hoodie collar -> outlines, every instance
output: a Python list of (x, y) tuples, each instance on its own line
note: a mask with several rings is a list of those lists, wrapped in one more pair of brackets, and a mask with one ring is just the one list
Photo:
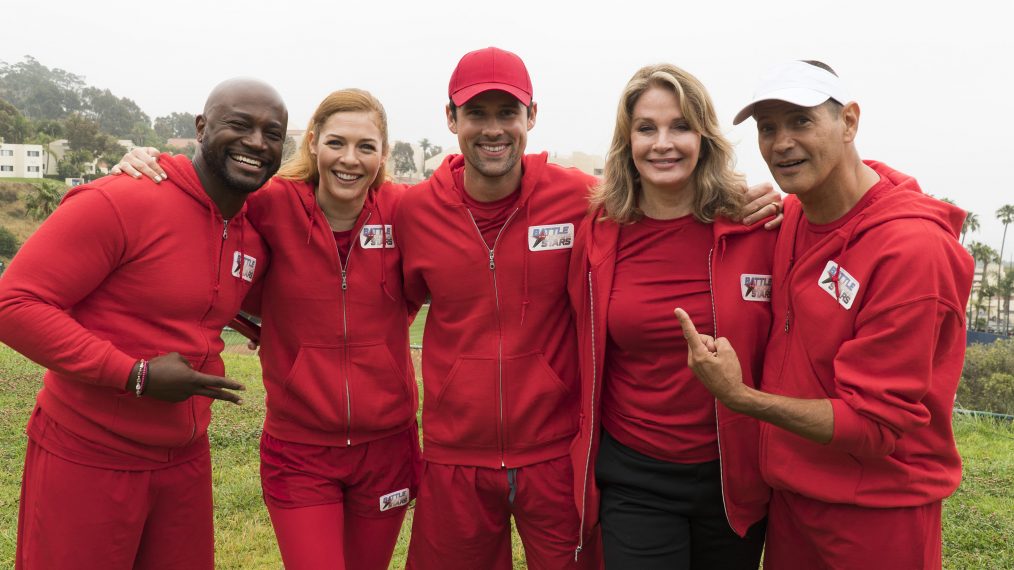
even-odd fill
[[(159, 164), (166, 172), (170, 180), (185, 193), (206, 207), (217, 217), (222, 217), (218, 207), (207, 193), (204, 188), (190, 158), (183, 155), (176, 155), (162, 154), (158, 159)], [(247, 205), (245, 201), (241, 208), (232, 219), (241, 218), (245, 215)]]

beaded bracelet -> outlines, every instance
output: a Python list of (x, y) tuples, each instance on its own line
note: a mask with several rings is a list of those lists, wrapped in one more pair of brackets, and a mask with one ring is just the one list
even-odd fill
[(141, 358), (138, 371), (138, 376), (135, 389), (136, 397), (140, 398), (145, 390), (148, 368), (148, 361)]

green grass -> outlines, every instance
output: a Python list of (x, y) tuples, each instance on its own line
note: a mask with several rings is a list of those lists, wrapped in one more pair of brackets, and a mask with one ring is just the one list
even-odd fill
[[(258, 359), (248, 354), (226, 353), (225, 358), (229, 375), (247, 385), (243, 406), (216, 404), (210, 432), (214, 470), (217, 562), (221, 569), (271, 569), (282, 567), (266, 510), (261, 499), (258, 470), (258, 446), (264, 410), (263, 393)], [(1014, 458), (1014, 423), (960, 416), (954, 422), (956, 436), (964, 461), (964, 478), (961, 487), (944, 505), (944, 569), (1014, 569)], [(24, 428), (40, 384), (41, 369), (0, 344), (0, 483), (0, 568), (12, 568), (15, 545), (17, 512), (25, 445)], [(403, 568), (412, 514), (410, 509), (392, 561), (392, 568)], [(515, 568), (524, 568), (523, 553), (515, 533), (514, 548)], [(233, 348), (240, 348), (243, 343), (237, 336), (226, 339)]]
[(430, 305), (428, 304), (422, 306), (416, 316), (416, 317), (409, 330), (410, 342), (413, 346), (421, 346), (423, 337), (423, 329)]

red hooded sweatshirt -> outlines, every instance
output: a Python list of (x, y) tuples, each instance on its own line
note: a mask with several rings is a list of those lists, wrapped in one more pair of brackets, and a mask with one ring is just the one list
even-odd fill
[(188, 157), (163, 155), (159, 162), (171, 177), (158, 188), (147, 178), (107, 177), (71, 190), (53, 214), (26, 243), (0, 281), (0, 340), (48, 369), (37, 402), (49, 417), (80, 437), (142, 459), (163, 462), (172, 461), (174, 450), (205, 439), (212, 399), (196, 396), (177, 404), (136, 396), (125, 390), (129, 373), (138, 360), (178, 351), (200, 372), (223, 375), (221, 329), (236, 313), (253, 280), (259, 279), (267, 265), (266, 248), (245, 217), (245, 208), (226, 222), (204, 190)]
[(313, 184), (277, 178), (249, 199), (249, 218), (273, 251), (273, 265), (244, 307), (263, 317), (260, 355), (267, 398), (266, 432), (283, 441), (329, 446), (358, 445), (402, 431), (415, 422), (418, 396), (408, 345), (408, 314), (402, 292), (400, 251), (392, 236), (393, 215), (406, 187), (389, 183), (369, 192), (362, 211), (354, 227), (352, 244), (347, 260), (340, 260), (334, 236), (315, 197)]
[[(594, 468), (601, 432), (601, 395), (607, 333), (606, 320), (621, 227), (613, 221), (602, 220), (603, 211), (591, 212), (579, 231), (569, 273), (569, 291), (576, 315), (581, 367), (581, 430), (570, 452), (575, 476), (575, 499), (582, 522), (581, 546), (598, 523), (600, 494), (595, 482)], [(777, 233), (763, 230), (761, 221), (750, 227), (719, 218), (712, 224), (714, 243), (709, 255), (709, 272), (716, 336), (726, 336), (737, 350), (746, 385), (755, 386), (760, 377), (764, 350), (771, 323), (770, 296), (770, 276)], [(758, 421), (733, 412), (716, 401), (716, 418), (725, 510), (732, 530), (743, 536), (751, 525), (765, 516), (770, 491), (760, 476), (757, 454)]]
[(566, 277), (575, 230), (587, 210), (588, 189), (597, 180), (578, 171), (546, 163), (546, 154), (524, 156), (523, 177), (516, 206), (490, 250), (462, 200), (462, 189), (455, 188), (453, 170), (465, 163), (461, 155), (449, 156), (429, 180), (407, 191), (396, 218), (396, 237), (402, 249), (406, 296), (413, 306), (433, 298), (425, 327), (423, 361), (424, 395), (423, 427), (425, 459), (437, 463), (495, 468), (519, 467), (564, 456), (577, 429), (578, 409), (577, 347), (566, 289)]
[(961, 467), (951, 428), (951, 414), (965, 350), (964, 311), (972, 283), (973, 261), (957, 240), (965, 213), (958, 208), (923, 194), (915, 180), (881, 163), (866, 161), (889, 186), (878, 192), (863, 210), (793, 260), (794, 241), (803, 212), (797, 199), (785, 200), (785, 218), (775, 254), (773, 305), (775, 323), (766, 353), (762, 386), (765, 391), (798, 398), (829, 399), (833, 405), (834, 427), (832, 442), (823, 446), (766, 423), (761, 427), (761, 464), (764, 477), (773, 488), (790, 491), (821, 501), (871, 507), (905, 507), (929, 504), (950, 495), (960, 482)]

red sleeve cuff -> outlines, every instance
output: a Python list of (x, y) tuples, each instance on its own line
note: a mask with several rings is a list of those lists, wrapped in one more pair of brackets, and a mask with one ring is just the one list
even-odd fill
[(885, 437), (885, 432), (890, 433), (874, 421), (859, 414), (842, 399), (830, 399), (833, 410), (833, 433), (832, 438), (828, 445), (834, 449), (857, 456), (886, 456), (894, 450), (894, 437)]
[(128, 378), (132, 370), (138, 359), (133, 358), (118, 350), (113, 350), (107, 357), (101, 368), (96, 384), (121, 390), (125, 390)]

